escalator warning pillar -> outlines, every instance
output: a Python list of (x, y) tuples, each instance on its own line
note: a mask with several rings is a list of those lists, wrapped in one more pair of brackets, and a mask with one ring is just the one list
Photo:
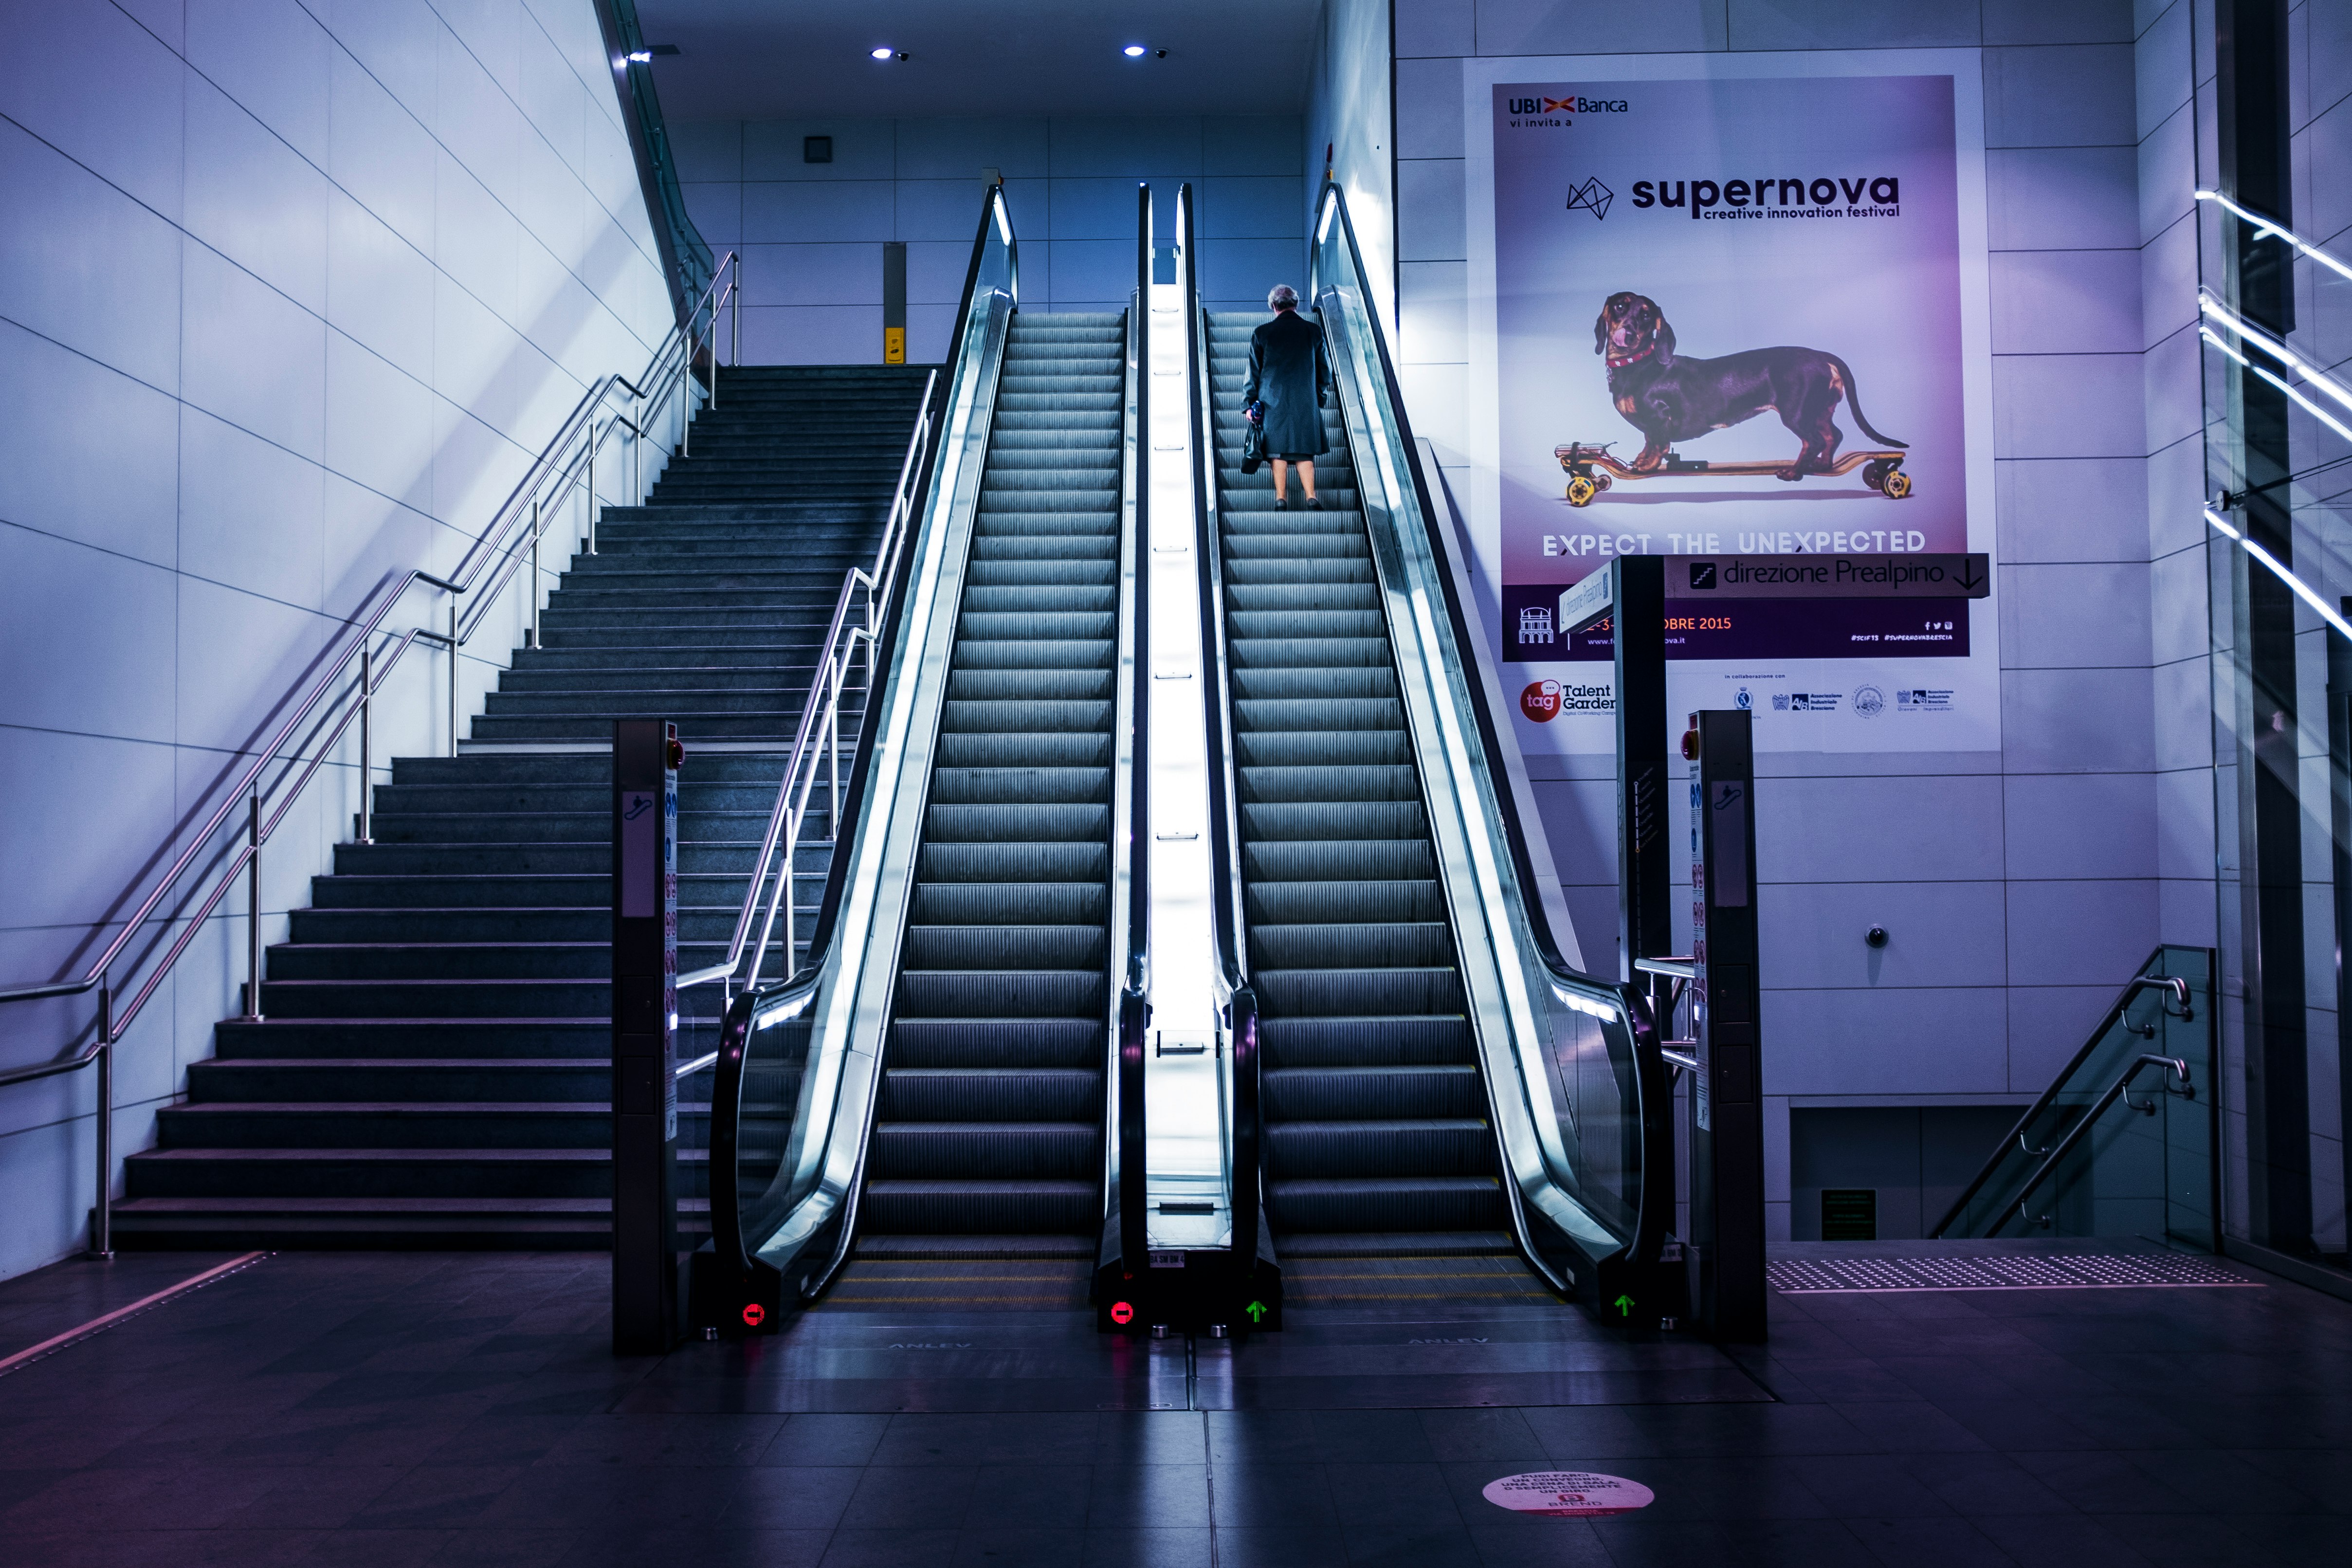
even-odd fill
[(1754, 847), (1752, 714), (1745, 710), (1694, 713), (1684, 749), (1690, 759), (1692, 948), (1696, 968), (1691, 992), (1698, 1064), (1692, 1093), (1690, 1240), (1695, 1258), (1696, 1313), (1705, 1331), (1719, 1341), (1756, 1342), (1767, 1337), (1767, 1302), (1757, 901)]
[(613, 1079), (613, 1311), (614, 1352), (625, 1355), (666, 1352), (677, 1343), (679, 1325), (677, 1223), (677, 1124), (675, 1060), (677, 951), (677, 737), (675, 725), (659, 721), (623, 720), (615, 722), (614, 766), (612, 979)]

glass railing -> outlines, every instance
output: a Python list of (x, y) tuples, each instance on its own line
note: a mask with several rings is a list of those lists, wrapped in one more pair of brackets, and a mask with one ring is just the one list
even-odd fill
[(875, 662), (876, 672), (808, 958), (791, 982), (744, 992), (728, 1010), (719, 1051), (710, 1132), (712, 1247), (695, 1259), (693, 1316), (698, 1326), (760, 1330), (823, 1288), (847, 1252), (876, 1096), (929, 775), (1004, 348), (1018, 297), (1017, 244), (1001, 184), (985, 195), (961, 310), (950, 340), (951, 373), (914, 538), (901, 552)]
[(2213, 952), (2206, 948), (2159, 947), (2109, 1008), (2081, 1050), (2000, 1143), (1931, 1233), (1935, 1238), (2138, 1236), (2209, 1251), (2216, 1247)]
[(2352, 1179), (2352, 970), (2340, 958), (2352, 933), (2352, 366), (2345, 363), (2338, 324), (2352, 307), (2352, 246), (2331, 237), (2323, 202), (2275, 216), (2235, 196), (2226, 163), (2218, 188), (2197, 192), (2204, 473), (2200, 500), (2159, 521), (2175, 542), (2156, 563), (2158, 584), (2184, 584), (2188, 531), (2203, 537), (2205, 615), (2159, 603), (2159, 624), (2206, 632), (2205, 645), (2175, 647), (2159, 658), (2207, 655), (2207, 702), (2183, 690), (2177, 713), (2159, 706), (2158, 721), (2201, 748), (2211, 737), (2218, 995), (2217, 1083), (2226, 1190), (2224, 1248), (2251, 1246), (2265, 1267), (2325, 1269), (2311, 1281), (2341, 1293), (2348, 1271), (2344, 1196)]
[(1582, 974), (1563, 959), (1531, 856), (1524, 779), (1508, 765), (1501, 693), (1487, 643), (1475, 618), (1467, 563), (1434, 505), (1370, 294), (1341, 192), (1325, 187), (1311, 245), (1310, 299), (1326, 332), (1426, 800), (1517, 1237), (1529, 1260), (1561, 1289), (1603, 1302), (1634, 1299), (1622, 1315), (1638, 1318), (1652, 1291), (1674, 1291), (1654, 1270), (1670, 1222), (1674, 1191), (1664, 1157), (1671, 1085), (1646, 1005), (1631, 986)]

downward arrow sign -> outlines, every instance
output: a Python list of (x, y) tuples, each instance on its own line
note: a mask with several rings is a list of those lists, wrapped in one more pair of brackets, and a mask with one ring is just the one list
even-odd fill
[(1963, 557), (1963, 563), (1959, 574), (1959, 583), (1963, 589), (1972, 593), (1986, 581), (1979, 574), (1977, 556), (1970, 554)]

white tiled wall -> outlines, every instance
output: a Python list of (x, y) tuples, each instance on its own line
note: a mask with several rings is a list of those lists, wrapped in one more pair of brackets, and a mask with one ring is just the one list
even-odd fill
[[(150, 860), (173, 824), (200, 818), (272, 709), (390, 570), (449, 570), (594, 376), (637, 373), (669, 323), (670, 310), (591, 0), (48, 0), (8, 8), (13, 68), (0, 84), (0, 986), (79, 973), (157, 869)], [(79, 1246), (92, 1191), (90, 1074), (0, 1091), (0, 1277)], [(117, 1149), (136, 1149), (236, 1000), (244, 910), (236, 894), (118, 1049)], [(274, 837), (265, 861), (265, 938), (300, 903), (357, 805), (356, 769), (331, 766)], [(444, 667), (419, 649), (394, 677), (380, 716), (378, 759), (446, 745)], [(0, 1064), (53, 1058), (89, 1025), (87, 999), (0, 1010)], [(512, 628), (491, 625), (468, 655), (503, 661)], [(389, 623), (401, 627), (430, 608), (421, 596)]]
[[(2166, 8), (2116, 0), (1666, 0), (1633, 9), (1583, 0), (1396, 0), (1400, 368), (1417, 430), (1457, 463), (1466, 332), (1461, 59), (1474, 56), (1965, 46), (1984, 50), (2005, 749), (1999, 756), (1766, 758), (1774, 776), (1759, 789), (1759, 868), (1775, 910), (1765, 938), (1768, 1122), (1784, 1125), (1788, 1103), (1977, 1102), (2038, 1093), (2156, 942), (2212, 941), (2209, 758), (2185, 741), (2203, 724), (2201, 680), (2164, 682), (2189, 634), (2162, 561), (2198, 542), (2194, 527), (2151, 528), (2158, 510), (2195, 497), (2200, 474), (2149, 454), (2199, 429), (2194, 360), (2174, 347), (2195, 315), (2194, 258), (2166, 236), (2191, 202), (2188, 121), (2187, 27)], [(1560, 866), (1590, 963), (1605, 967), (1613, 949), (1614, 834), (1610, 791), (1580, 784), (1538, 786), (1553, 844), (1585, 847)], [(2152, 98), (2150, 32), (2179, 27), (2178, 93)], [(1769, 1173), (1777, 1234), (1788, 1235), (1785, 1164)], [(1894, 942), (1874, 955), (1860, 938), (1875, 922)]]
[[(1214, 309), (1262, 308), (1265, 290), (1280, 280), (1302, 287), (1304, 210), (1300, 122), (1293, 117), (1088, 119), (1036, 117), (978, 120), (672, 121), (670, 127), (693, 219), (714, 250), (740, 249), (743, 270), (742, 355), (751, 363), (879, 363), (882, 353), (882, 243), (908, 244), (908, 360), (922, 363), (941, 360), (961, 292), (982, 206), (983, 168), (1003, 173), (1019, 244), (1023, 305), (1047, 310), (1121, 310), (1134, 285), (1137, 181), (1153, 184), (1155, 232), (1172, 237), (1178, 184), (1193, 183), (1202, 291)], [(832, 163), (803, 163), (805, 137), (830, 136)]]

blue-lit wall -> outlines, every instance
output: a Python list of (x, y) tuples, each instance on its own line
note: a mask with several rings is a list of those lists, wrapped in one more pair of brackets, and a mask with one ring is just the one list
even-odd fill
[[(0, 986), (79, 973), (155, 876), (166, 835), (205, 813), (286, 695), (390, 571), (450, 569), (595, 376), (640, 373), (672, 314), (593, 8), (585, 0), (339, 0), (305, 5), (288, 0), (47, 0), (6, 8), (12, 65), (0, 85)], [(0, 1276), (35, 1267), (82, 1244), (92, 1190), (93, 1076), (87, 1071), (0, 1091)], [(223, 905), (117, 1049), (116, 1155), (146, 1148), (190, 1061), (211, 1055), (214, 1022), (237, 1012), (245, 910), (241, 887)], [(352, 822), (359, 784), (350, 740), (270, 840), (263, 893), (265, 940), (277, 940)], [(419, 647), (394, 674), (377, 713), (377, 762), (446, 745), (446, 662)], [(89, 1035), (89, 997), (0, 1010), (0, 1065), (46, 1061)], [(514, 621), (486, 623), (459, 682), (473, 702), (515, 643)], [(402, 630), (439, 608), (418, 593), (387, 625)]]
[[(744, 270), (743, 355), (751, 363), (879, 363), (882, 352), (882, 243), (908, 243), (908, 360), (932, 363), (942, 358), (966, 275), (987, 167), (1002, 172), (1019, 238), (1024, 306), (1052, 310), (1121, 310), (1134, 285), (1137, 181), (1152, 183), (1157, 232), (1171, 235), (1177, 185), (1192, 181), (1201, 234), (1199, 263), (1202, 292), (1214, 308), (1258, 308), (1275, 282), (1303, 286), (1304, 189), (1300, 121), (1295, 117), (1097, 120), (1041, 117), (980, 120), (839, 119), (783, 121), (672, 121), (689, 210), (714, 249), (741, 248)], [(832, 137), (832, 163), (804, 163), (805, 137)]]

